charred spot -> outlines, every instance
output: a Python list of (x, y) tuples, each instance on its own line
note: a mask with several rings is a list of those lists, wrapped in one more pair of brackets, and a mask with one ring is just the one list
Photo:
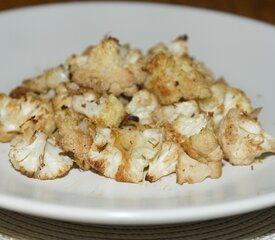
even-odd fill
[(62, 110), (66, 110), (68, 107), (66, 105), (62, 105), (61, 108)]
[(105, 143), (105, 144), (101, 146), (97, 146), (97, 150), (100, 152), (101, 152), (106, 149), (106, 148), (108, 144), (109, 143)]
[(128, 96), (126, 96), (126, 95), (122, 93), (121, 95), (120, 93), (120, 97), (121, 97), (128, 101), (131, 101), (132, 97)]
[(140, 120), (138, 116), (127, 114), (122, 121), (119, 126), (119, 128), (122, 128), (126, 126), (131, 126), (136, 127), (135, 123), (138, 123)]
[(34, 118), (37, 116), (34, 115), (30, 117), (28, 121), (32, 122), (32, 123), (36, 124), (38, 121), (38, 120)]
[(150, 71), (146, 68), (148, 67), (143, 66), (142, 65), (141, 70), (145, 72), (149, 72)]
[(33, 92), (30, 89), (22, 86), (18, 86), (20, 87), (17, 87), (11, 91), (9, 95), (10, 97), (18, 99), (22, 97), (25, 97), (27, 94)]
[(208, 116), (211, 117), (215, 116), (214, 115), (214, 112), (208, 112)]
[(58, 131), (58, 127), (57, 129), (56, 127), (52, 133), (53, 134), (54, 134)]
[(138, 89), (139, 90), (140, 90), (144, 88), (144, 84), (138, 84), (136, 85)]
[(179, 40), (188, 41), (188, 37), (189, 38), (187, 34), (185, 34), (180, 36), (175, 40)]
[(116, 42), (118, 44), (119, 44), (119, 40), (116, 38), (110, 36), (106, 36), (106, 40), (110, 40)]
[(101, 161), (97, 161), (93, 162), (92, 167), (93, 165), (94, 170), (95, 170), (101, 173), (104, 172), (104, 163), (101, 159)]
[(37, 119), (32, 119), (32, 121), (31, 119), (32, 123), (36, 124), (38, 121)]
[(174, 84), (176, 85), (174, 86), (179, 86), (179, 82), (177, 81), (176, 80)]
[(127, 120), (137, 122), (139, 122), (139, 117), (134, 115), (128, 115)]
[[(248, 116), (247, 112), (244, 111), (240, 114), (243, 115), (244, 117), (248, 117)], [(238, 106), (237, 105), (237, 107), (238, 107)]]
[(73, 76), (73, 75), (70, 71), (68, 75), (69, 80), (72, 80)]
[(59, 155), (61, 156), (65, 156), (69, 157), (73, 159), (74, 157), (74, 153), (71, 151), (68, 151), (64, 152), (60, 152)]
[[(123, 129), (125, 127), (129, 127), (136, 128), (136, 125), (129, 123), (123, 123), (122, 125), (122, 122), (119, 126), (120, 129)], [(130, 128), (127, 130), (131, 131), (133, 129)]]
[(82, 104), (81, 105), (82, 108), (86, 108), (86, 104), (84, 103)]
[(147, 174), (145, 177), (145, 180), (151, 182), (153, 182), (155, 180), (154, 177)]

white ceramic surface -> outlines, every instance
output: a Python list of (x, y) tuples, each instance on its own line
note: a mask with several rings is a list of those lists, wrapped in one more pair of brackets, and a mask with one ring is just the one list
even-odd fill
[[(234, 16), (209, 11), (166, 5), (114, 3), (84, 3), (78, 4), (55, 5), (16, 10), (0, 13), (0, 90), (6, 92), (20, 83), (22, 79), (36, 75), (44, 69), (62, 62), (69, 54), (81, 52), (87, 45), (96, 43), (106, 34), (110, 34), (135, 47), (140, 47), (145, 50), (157, 42), (162, 41), (167, 42), (186, 32), (190, 38), (190, 50), (191, 54), (204, 61), (213, 69), (217, 76), (223, 76), (234, 86), (244, 89), (251, 98), (254, 105), (264, 107), (260, 118), (268, 132), (275, 135), (274, 89), (275, 73), (275, 27), (263, 23)], [(25, 177), (12, 168), (8, 160), (8, 145), (0, 144), (0, 207), (31, 214), (70, 221), (110, 224), (152, 224), (184, 222), (209, 219), (242, 213), (270, 206), (275, 204), (275, 156), (268, 156), (262, 164), (254, 164), (254, 171), (249, 167), (232, 167), (227, 163), (223, 169), (223, 176), (218, 180), (207, 180), (200, 184), (179, 186), (175, 182), (175, 176), (167, 177), (156, 183), (130, 184), (116, 182), (89, 172), (84, 172), (74, 169), (66, 177), (53, 181), (41, 181)]]

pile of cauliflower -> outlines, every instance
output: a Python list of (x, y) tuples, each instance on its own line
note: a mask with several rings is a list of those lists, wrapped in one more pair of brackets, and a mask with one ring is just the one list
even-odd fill
[(144, 180), (154, 182), (175, 172), (179, 184), (200, 182), (207, 178), (217, 179), (222, 175), (223, 158), (234, 165), (250, 165), (264, 152), (275, 152), (275, 139), (265, 132), (257, 119), (260, 109), (253, 109), (247, 96), (241, 90), (231, 87), (223, 80), (216, 80), (210, 70), (201, 62), (188, 55), (187, 36), (182, 36), (168, 44), (159, 44), (150, 49), (145, 56), (139, 50), (131, 48), (127, 45), (121, 45), (117, 39), (107, 36), (96, 46), (91, 46), (79, 55), (72, 55), (61, 65), (46, 71), (40, 76), (25, 81), (8, 95), (0, 93), (0, 142), (10, 142), (11, 147), (9, 157), (13, 167), (27, 176), (40, 179), (54, 179), (65, 175), (74, 167), (111, 178), (121, 182), (138, 183)]

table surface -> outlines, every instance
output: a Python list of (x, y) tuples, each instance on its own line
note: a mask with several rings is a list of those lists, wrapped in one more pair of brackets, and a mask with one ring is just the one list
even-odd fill
[[(143, 2), (155, 2), (168, 3), (181, 4), (185, 5), (205, 8), (228, 12), (249, 17), (275, 24), (275, 0), (213, 0), (209, 1), (205, 0), (149, 0), (143, 0)], [(65, 2), (76, 1), (74, 0), (12, 0), (8, 1), (2, 0), (4, 1), (0, 1), (0, 11), (3, 10), (19, 7), (34, 5), (49, 3), (61, 2)]]

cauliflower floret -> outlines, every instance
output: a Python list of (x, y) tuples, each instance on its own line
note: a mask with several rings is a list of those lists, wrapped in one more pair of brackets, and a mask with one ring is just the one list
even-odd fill
[(34, 92), (30, 89), (26, 87), (22, 86), (19, 86), (17, 87), (10, 92), (9, 96), (12, 98), (20, 99), (20, 98), (24, 97), (31, 96), (35, 98), (39, 98), (39, 94), (38, 94)]
[(186, 35), (178, 37), (176, 40), (175, 40), (170, 43), (166, 44), (160, 43), (153, 47), (149, 50), (147, 58), (149, 59), (153, 56), (161, 52), (169, 53), (177, 57), (181, 57), (188, 54), (187, 36)]
[(55, 117), (57, 127), (56, 140), (57, 142), (64, 150), (75, 162), (81, 169), (86, 170), (90, 169), (89, 156), (89, 150), (92, 146), (95, 128), (95, 126), (86, 118), (80, 114), (77, 113), (70, 109), (67, 109), (63, 111), (56, 112)]
[(69, 82), (69, 73), (68, 66), (66, 65), (61, 65), (59, 66), (45, 71), (45, 73), (35, 78), (23, 81), (23, 87), (29, 89), (34, 92), (39, 93), (44, 93), (51, 89), (55, 89), (60, 83), (65, 82)]
[(214, 132), (214, 126), (212, 121), (210, 117), (203, 113), (199, 113), (198, 107), (195, 101), (187, 101), (189, 102), (184, 102), (166, 106), (160, 108), (155, 112), (153, 116), (155, 121), (157, 125), (164, 126), (166, 131), (167, 137), (171, 141), (179, 143), (191, 157), (202, 162), (215, 161), (219, 161), (223, 158), (223, 154), (221, 149), (218, 143), (218, 141)]
[(35, 99), (49, 103), (54, 97), (55, 95), (55, 90), (51, 89), (44, 93), (40, 93), (34, 92), (26, 87), (20, 86), (18, 87), (17, 87), (10, 92), (9, 96), (12, 98), (18, 99), (22, 98), (26, 98), (29, 96)]
[(160, 151), (155, 158), (149, 161), (149, 168), (145, 179), (151, 182), (154, 182), (163, 177), (175, 172), (176, 171), (176, 167), (179, 155), (179, 146), (177, 146), (177, 144), (170, 142), (165, 142), (163, 143)]
[(143, 57), (140, 51), (131, 49), (127, 46), (121, 46), (117, 40), (109, 37), (104, 39), (100, 44), (87, 50), (85, 55), (71, 57), (67, 62), (71, 67), (72, 80), (82, 87), (91, 88), (97, 93), (103, 94), (104, 93), (110, 93), (118, 96), (123, 93), (128, 96), (132, 96), (137, 90), (137, 85), (141, 84), (145, 81), (146, 73), (142, 70), (143, 66)]
[[(25, 98), (13, 99), (4, 94), (0, 94), (0, 142), (8, 142), (12, 140), (14, 136), (22, 132), (22, 126), (27, 122), (35, 122), (35, 129), (39, 130), (43, 129), (47, 134), (53, 131), (55, 127), (54, 121), (52, 121), (53, 116), (53, 112), (51, 106), (46, 103), (33, 98), (34, 97), (29, 96)], [(34, 127), (34, 125), (31, 126)]]
[(213, 114), (213, 118), (216, 126), (218, 125), (220, 121), (227, 113), (230, 109), (235, 108), (239, 109), (240, 111), (244, 111), (248, 113), (248, 114), (252, 112), (252, 109), (250, 101), (243, 91), (238, 89), (229, 87), (225, 81), (221, 80), (214, 83), (211, 87), (212, 97), (205, 99), (199, 100), (199, 105), (202, 110), (209, 113)]
[(64, 175), (72, 168), (73, 162), (68, 156), (62, 156), (62, 150), (56, 144), (54, 139), (49, 139), (45, 133), (41, 132), (35, 132), (34, 134), (26, 133), (27, 134), (19, 135), (12, 140), (11, 145), (11, 149), (9, 154), (10, 160), (15, 169), (19, 170), (22, 173), (30, 177), (32, 177), (45, 180), (50, 179), (54, 179), (60, 177)]
[(220, 144), (224, 152), (225, 157), (228, 161), (234, 165), (248, 165), (254, 162), (255, 158), (259, 157), (261, 155), (266, 152), (275, 152), (275, 139), (266, 133), (261, 127), (260, 123), (255, 119), (237, 109), (231, 109), (227, 114), (221, 121), (217, 130), (217, 136)]
[(156, 47), (150, 50), (147, 59), (146, 69), (149, 74), (147, 81), (146, 79), (145, 87), (154, 93), (162, 104), (168, 104), (177, 102), (181, 99), (190, 100), (207, 98), (211, 96), (211, 90), (210, 92), (208, 81), (205, 80), (205, 75), (201, 67), (197, 70), (196, 65), (193, 61), (186, 53), (186, 48), (182, 46), (182, 40), (179, 40), (179, 43), (176, 41), (169, 46), (168, 47), (162, 44), (157, 45)]
[(89, 118), (93, 122), (98, 126), (107, 127), (116, 127), (120, 124), (124, 117), (125, 113), (124, 106), (116, 97), (112, 95), (108, 95), (100, 97), (100, 98), (91, 92), (88, 92), (81, 95), (74, 95), (72, 99), (72, 107), (75, 111), (83, 114)]
[(187, 117), (190, 117), (195, 115), (199, 113), (199, 108), (196, 102), (197, 101), (190, 100), (192, 101), (186, 101), (170, 105), (160, 107), (154, 111), (153, 115), (152, 115), (154, 122), (158, 124), (159, 125), (161, 125), (167, 122), (167, 123), (171, 123), (177, 119), (180, 115)]
[(190, 117), (188, 117), (181, 115), (174, 121), (172, 125), (176, 132), (182, 135), (183, 136), (181, 137), (188, 138), (197, 134), (201, 132), (200, 131), (206, 127), (207, 123), (207, 117), (203, 114), (198, 114)]
[(193, 63), (197, 71), (203, 76), (205, 81), (210, 85), (211, 85), (215, 82), (215, 78), (213, 72), (202, 62), (196, 59), (191, 59), (191, 60)]
[(178, 162), (176, 168), (177, 179), (177, 183), (181, 184), (188, 183), (190, 184), (197, 183), (201, 182), (208, 177), (213, 178), (219, 178), (221, 175), (221, 169), (222, 165), (221, 161), (210, 163), (203, 163), (196, 160), (187, 155), (183, 150), (178, 158)]
[(74, 83), (60, 83), (55, 90), (56, 93), (52, 100), (52, 105), (55, 112), (69, 108), (73, 107), (72, 106), (72, 99), (73, 95), (79, 92), (80, 90), (78, 85)]
[(149, 160), (154, 158), (160, 149), (162, 138), (162, 131), (158, 129), (148, 129), (144, 131), (125, 129), (98, 128), (96, 136), (90, 152), (90, 162), (92, 167), (97, 171), (107, 177), (115, 179), (118, 181), (136, 183), (143, 181), (144, 175), (144, 170), (148, 165)]
[(175, 137), (189, 155), (193, 158), (202, 162), (221, 161), (223, 157), (223, 153), (221, 147), (219, 146), (217, 138), (215, 134), (212, 120), (206, 115), (201, 113), (190, 117), (190, 118), (183, 116), (178, 117), (172, 124), (172, 129), (176, 132)]
[(213, 127), (208, 125), (208, 126), (202, 129), (199, 133), (192, 136), (186, 140), (184, 144), (184, 148), (187, 154), (193, 158), (202, 162), (214, 162), (221, 161), (223, 158), (223, 152), (218, 142), (218, 140), (214, 132)]
[(157, 54), (150, 60), (146, 66), (146, 68), (150, 74), (146, 83), (145, 87), (153, 92), (158, 97), (159, 101), (163, 104), (168, 104), (177, 102), (182, 98), (186, 100), (198, 99), (202, 99), (207, 98), (211, 96), (211, 92), (207, 83), (204, 79), (202, 75), (197, 71), (190, 61), (186, 58), (179, 58), (162, 52)]
[(152, 94), (146, 90), (141, 90), (135, 94), (130, 102), (126, 107), (126, 111), (129, 115), (130, 114), (139, 118), (139, 123), (140, 123), (144, 125), (148, 125), (153, 123), (152, 117), (152, 113), (157, 109), (159, 105), (156, 97)]

